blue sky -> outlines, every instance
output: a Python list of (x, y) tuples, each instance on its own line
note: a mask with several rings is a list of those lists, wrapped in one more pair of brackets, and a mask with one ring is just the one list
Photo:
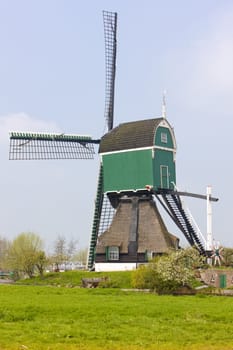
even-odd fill
[[(174, 127), (178, 146), (177, 155), (177, 184), (180, 189), (198, 193), (205, 193), (207, 185), (212, 185), (214, 196), (219, 197), (219, 202), (213, 205), (213, 236), (224, 245), (233, 246), (233, 234), (231, 226), (232, 206), (231, 202), (233, 170), (231, 153), (233, 146), (232, 131), (233, 127), (233, 3), (229, 0), (149, 1), (111, 1), (47, 0), (34, 1), (0, 0), (0, 158), (1, 162), (0, 201), (0, 235), (11, 239), (24, 230), (38, 233), (45, 241), (49, 250), (58, 235), (78, 239), (80, 247), (88, 246), (93, 211), (98, 169), (98, 154), (94, 161), (8, 161), (8, 132), (14, 130), (47, 131), (88, 134), (98, 138), (105, 131), (104, 110), (104, 88), (105, 84), (104, 45), (102, 10), (118, 11), (118, 38), (115, 110), (115, 125), (121, 122), (150, 118), (160, 116), (163, 90), (167, 90), (167, 118)], [(206, 230), (206, 202), (188, 198), (187, 204), (204, 234)], [(169, 229), (183, 239), (181, 234), (171, 223), (169, 218), (164, 218)]]

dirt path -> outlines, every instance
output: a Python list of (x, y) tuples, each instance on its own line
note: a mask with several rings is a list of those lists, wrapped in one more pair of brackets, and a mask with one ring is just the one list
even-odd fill
[(13, 284), (14, 282), (10, 279), (0, 279), (0, 284)]

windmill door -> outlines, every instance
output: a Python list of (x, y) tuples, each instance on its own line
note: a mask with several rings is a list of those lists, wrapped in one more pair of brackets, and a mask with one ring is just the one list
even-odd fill
[(168, 166), (162, 165), (160, 167), (160, 176), (161, 188), (169, 188), (169, 177)]

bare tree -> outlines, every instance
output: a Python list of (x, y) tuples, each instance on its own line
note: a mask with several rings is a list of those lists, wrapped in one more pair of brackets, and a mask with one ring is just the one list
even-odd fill
[(50, 260), (51, 262), (55, 267), (55, 271), (59, 271), (61, 266), (62, 265), (66, 265), (65, 266), (73, 261), (75, 256), (76, 248), (78, 241), (73, 239), (67, 242), (66, 238), (63, 236), (59, 235), (55, 241), (54, 244), (54, 250)]
[(60, 265), (64, 263), (67, 259), (66, 240), (64, 237), (59, 235), (54, 243), (54, 252), (52, 258), (52, 262), (55, 266), (55, 271), (59, 271), (60, 269)]
[(75, 261), (79, 262), (83, 265), (85, 266), (87, 262), (88, 249), (86, 248), (81, 248), (83, 249), (79, 249), (75, 255), (74, 260), (75, 258)]
[(78, 241), (77, 240), (71, 239), (67, 244), (67, 259), (69, 262), (72, 261), (75, 255), (76, 249), (77, 249), (76, 247), (78, 243)]

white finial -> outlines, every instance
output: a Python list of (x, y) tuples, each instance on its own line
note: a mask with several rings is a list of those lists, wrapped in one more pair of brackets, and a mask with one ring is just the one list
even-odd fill
[(166, 98), (165, 100), (166, 95), (166, 91), (165, 89), (163, 93), (162, 108), (162, 118), (166, 119)]

